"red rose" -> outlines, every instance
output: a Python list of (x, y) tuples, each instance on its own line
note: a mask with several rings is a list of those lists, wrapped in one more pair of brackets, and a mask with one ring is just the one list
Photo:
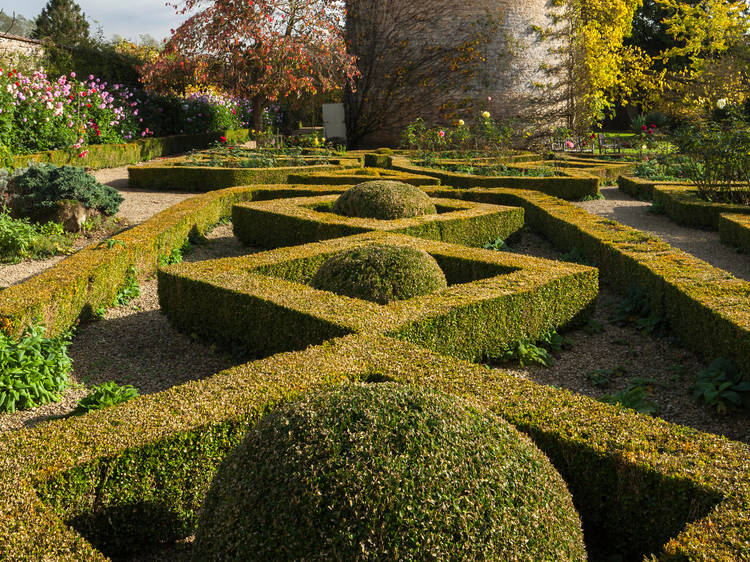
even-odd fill
[(221, 136), (219, 139), (219, 140), (222, 144), (226, 144), (227, 140), (225, 136)]

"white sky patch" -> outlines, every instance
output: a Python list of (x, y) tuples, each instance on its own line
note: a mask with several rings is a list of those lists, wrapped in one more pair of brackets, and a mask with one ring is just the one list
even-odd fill
[[(159, 40), (170, 37), (170, 29), (178, 27), (187, 16), (176, 14), (174, 8), (166, 5), (164, 0), (77, 0), (89, 22), (91, 33), (95, 33), (100, 26), (106, 39), (115, 35), (136, 40), (142, 34), (147, 34)], [(0, 0), (0, 9), (10, 16), (14, 12), (32, 20), (36, 18), (46, 4), (46, 0)]]

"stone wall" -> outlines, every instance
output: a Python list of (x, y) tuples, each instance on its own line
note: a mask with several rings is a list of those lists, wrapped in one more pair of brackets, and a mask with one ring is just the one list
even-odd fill
[[(443, 0), (425, 0), (417, 4), (410, 0), (349, 0), (348, 5), (347, 40), (350, 51), (359, 57), (363, 74), (358, 91), (347, 95), (347, 115), (349, 134), (360, 146), (395, 145), (405, 125), (418, 116), (429, 122), (448, 123), (458, 118), (466, 118), (479, 111), (489, 110), (495, 118), (501, 119), (521, 116), (529, 112), (540, 94), (538, 85), (550, 80), (539, 67), (555, 63), (550, 42), (542, 40), (539, 30), (551, 27), (550, 15), (555, 8), (549, 0), (466, 0), (460, 4)], [(419, 74), (420, 63), (430, 52), (455, 52), (459, 63), (436, 64), (432, 71), (441, 78), (432, 90), (426, 76), (409, 77), (409, 72)], [(393, 81), (391, 73), (408, 68), (401, 81)], [(375, 119), (377, 112), (386, 113)]]
[(2, 34), (0, 37), (0, 60), (16, 60), (20, 57), (28, 57), (38, 59), (43, 55), (43, 43), (40, 41), (9, 34)]

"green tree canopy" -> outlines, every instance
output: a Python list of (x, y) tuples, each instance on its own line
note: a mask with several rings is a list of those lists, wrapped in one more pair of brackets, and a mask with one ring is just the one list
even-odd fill
[(56, 44), (72, 47), (87, 43), (89, 39), (89, 25), (79, 5), (73, 0), (49, 0), (39, 16), (35, 20), (36, 28), (33, 34), (33, 38), (42, 39), (48, 38)]

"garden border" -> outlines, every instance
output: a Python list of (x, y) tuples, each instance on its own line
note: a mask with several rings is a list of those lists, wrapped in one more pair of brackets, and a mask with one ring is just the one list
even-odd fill
[(499, 237), (506, 239), (524, 226), (523, 209), (519, 207), (505, 207), (459, 201), (454, 198), (432, 200), (437, 206), (452, 210), (442, 213), (392, 220), (383, 220), (336, 215), (332, 212), (321, 212), (311, 207), (318, 205), (333, 205), (337, 196), (312, 197), (243, 203), (233, 206), (232, 219), (235, 236), (245, 245), (266, 249), (300, 244), (377, 230), (387, 231), (471, 246), (481, 246)]
[(0, 435), (0, 514), (5, 523), (0, 529), (0, 554), (5, 559), (105, 560), (90, 542), (63, 521), (72, 521), (97, 543), (116, 537), (119, 548), (153, 545), (187, 536), (194, 528), (197, 511), (212, 476), (224, 456), (265, 411), (312, 388), (358, 380), (390, 380), (422, 385), (463, 396), (494, 411), (528, 435), (550, 458), (565, 479), (588, 532), (600, 532), (608, 542), (636, 551), (655, 552), (658, 560), (735, 560), (750, 557), (750, 465), (747, 446), (565, 391), (433, 353), (405, 342), (380, 336), (360, 335), (341, 338), (300, 352), (280, 354), (99, 412)]
[(638, 230), (590, 213), (561, 199), (530, 190), (517, 190), (497, 188), (456, 191), (430, 190), (431, 195), (445, 197), (450, 196), (496, 204), (524, 206), (526, 222), (560, 249), (567, 252), (577, 248), (599, 268), (602, 279), (611, 283), (623, 295), (634, 284), (643, 286), (649, 293), (652, 311), (665, 317), (678, 337), (687, 345), (709, 360), (721, 356), (732, 358), (750, 381), (750, 282), (735, 278), (730, 274)]
[[(31, 162), (59, 165), (85, 166), (95, 169), (121, 166), (146, 161), (165, 156), (207, 147), (224, 136), (228, 142), (238, 144), (247, 141), (249, 137), (249, 129), (237, 129), (220, 132), (191, 135), (177, 135), (155, 138), (141, 139), (128, 143), (87, 145), (79, 149), (57, 150), (14, 156), (13, 160), (15, 168), (28, 166)], [(85, 157), (78, 156), (84, 151), (88, 152)]]
[(719, 224), (719, 231), (721, 241), (726, 244), (735, 247), (741, 252), (750, 254), (750, 214), (738, 214), (724, 213), (720, 215)]

